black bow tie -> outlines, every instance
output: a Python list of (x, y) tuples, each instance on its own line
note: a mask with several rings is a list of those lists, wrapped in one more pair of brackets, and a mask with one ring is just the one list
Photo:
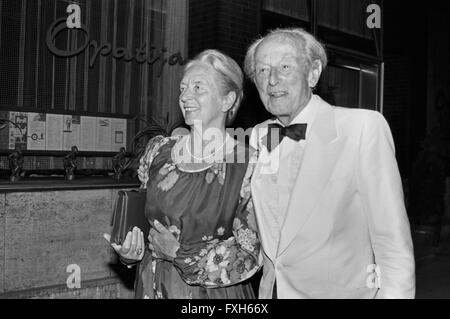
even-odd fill
[[(305, 139), (305, 135), (307, 127), (307, 124), (303, 123), (299, 124), (294, 124), (284, 127), (281, 124), (273, 123), (268, 125), (267, 144), (267, 149), (271, 152), (283, 139), (286, 136), (296, 141), (303, 139)], [(274, 145), (271, 145), (273, 141)], [(278, 140), (277, 138), (278, 135)]]

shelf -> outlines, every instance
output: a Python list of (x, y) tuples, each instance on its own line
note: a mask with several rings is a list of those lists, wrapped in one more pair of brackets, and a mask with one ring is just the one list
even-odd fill
[(116, 182), (112, 177), (78, 177), (78, 175), (74, 181), (67, 181), (62, 177), (49, 177), (29, 178), (12, 183), (8, 180), (0, 180), (0, 193), (21, 192), (51, 191), (68, 190), (104, 189), (132, 188), (136, 188), (140, 186), (139, 179), (128, 177)]
[[(23, 156), (54, 156), (59, 157), (64, 156), (70, 153), (70, 150), (62, 151), (56, 151), (34, 150), (22, 150)], [(118, 154), (118, 152), (109, 152), (89, 151), (78, 151), (77, 157), (112, 157)], [(10, 150), (0, 149), (0, 155), (6, 156), (12, 153), (15, 150)], [(133, 157), (133, 153), (128, 152), (124, 154), (127, 157)]]

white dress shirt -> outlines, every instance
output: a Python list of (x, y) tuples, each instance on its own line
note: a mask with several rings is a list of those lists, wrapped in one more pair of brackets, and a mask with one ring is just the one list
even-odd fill
[[(260, 193), (258, 197), (262, 199), (260, 206), (262, 210), (261, 213), (269, 219), (273, 228), (271, 232), (272, 236), (270, 243), (276, 251), (278, 246), (280, 233), (282, 227), (285, 219), (293, 188), (302, 162), (304, 149), (309, 135), (310, 128), (315, 116), (316, 111), (314, 104), (316, 96), (312, 95), (311, 99), (301, 112), (296, 116), (290, 124), (307, 123), (307, 128), (305, 136), (305, 140), (296, 141), (288, 137), (284, 137), (280, 144), (272, 150), (268, 156), (269, 161), (275, 164), (270, 165), (277, 168), (269, 174), (259, 174), (257, 182), (257, 191)], [(266, 124), (276, 123), (285, 126), (277, 119), (271, 120)], [(266, 147), (264, 146), (258, 145), (258, 147)]]

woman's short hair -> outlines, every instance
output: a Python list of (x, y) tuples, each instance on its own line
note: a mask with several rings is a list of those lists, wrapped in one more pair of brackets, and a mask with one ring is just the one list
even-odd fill
[(299, 46), (299, 53), (309, 70), (313, 64), (313, 62), (317, 60), (321, 62), (322, 67), (322, 71), (326, 68), (327, 62), (327, 55), (324, 47), (313, 35), (301, 28), (279, 28), (270, 31), (267, 35), (256, 40), (252, 43), (247, 51), (244, 63), (244, 70), (247, 76), (254, 81), (255, 63), (254, 61), (256, 50), (260, 43), (265, 39), (269, 37), (282, 36), (286, 37), (294, 41)]
[(226, 126), (231, 125), (235, 118), (243, 97), (243, 74), (240, 67), (232, 58), (217, 50), (211, 49), (201, 52), (186, 64), (184, 72), (192, 66), (198, 63), (206, 64), (212, 67), (217, 73), (221, 82), (219, 86), (224, 94), (225, 95), (233, 91), (236, 95), (236, 99), (233, 105), (228, 112), (227, 117)]

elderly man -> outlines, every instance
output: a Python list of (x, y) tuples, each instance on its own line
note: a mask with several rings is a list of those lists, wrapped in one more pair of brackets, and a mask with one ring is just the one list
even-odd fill
[(278, 29), (253, 43), (248, 50), (245, 61), (245, 71), (255, 84), (264, 106), (275, 118), (256, 125), (249, 142), (259, 151), (259, 160), (253, 176), (251, 186), (264, 254), (264, 264), (259, 293), (260, 298), (413, 298), (415, 294), (415, 265), (409, 224), (404, 205), (401, 180), (395, 158), (393, 140), (388, 124), (380, 113), (368, 110), (339, 108), (331, 105), (312, 93), (328, 60), (324, 48), (312, 35), (301, 29)]

